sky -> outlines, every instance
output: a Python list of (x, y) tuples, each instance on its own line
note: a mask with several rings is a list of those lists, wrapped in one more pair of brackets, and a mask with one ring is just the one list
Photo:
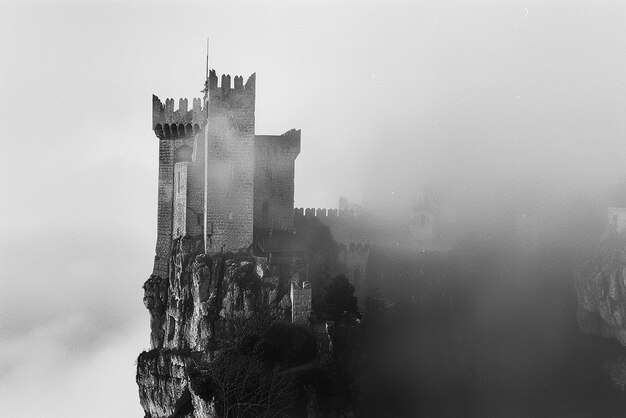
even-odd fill
[(151, 129), (151, 97), (200, 97), (204, 79), (206, 37), (210, 38), (210, 66), (220, 74), (257, 75), (256, 133), (278, 135), (292, 128), (302, 129), (302, 151), (296, 162), (295, 205), (302, 207), (336, 207), (340, 195), (361, 202), (408, 205), (419, 187), (435, 187), (485, 199), (504, 189), (595, 193), (625, 176), (626, 90), (625, 3), (618, 1), (354, 1), (259, 1), (241, 2), (53, 1), (0, 1), (0, 119), (1, 125), (0, 198), (0, 415), (27, 417), (85, 417), (142, 417), (134, 377), (135, 358), (148, 346), (149, 320), (142, 303), (142, 285), (151, 272), (156, 234), (158, 143)]

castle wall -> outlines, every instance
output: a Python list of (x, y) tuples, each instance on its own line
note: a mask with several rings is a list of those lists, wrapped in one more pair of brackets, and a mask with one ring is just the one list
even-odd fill
[(254, 198), (254, 224), (255, 228), (267, 229), (292, 230), (294, 226), (293, 211), (294, 207), (294, 190), (295, 160), (300, 151), (300, 130), (291, 130), (280, 136), (255, 136), (255, 175)]
[(254, 149), (255, 109), (255, 75), (253, 74), (244, 85), (241, 77), (235, 76), (235, 89), (231, 88), (230, 76), (222, 76), (222, 85), (218, 87), (215, 72), (211, 71), (209, 79), (210, 99), (208, 121), (208, 150), (206, 191), (207, 195), (207, 228), (209, 239), (207, 248), (209, 252), (215, 253), (246, 248), (252, 244), (253, 234)]
[(376, 217), (363, 213), (358, 213), (353, 210), (345, 210), (318, 208), (296, 208), (294, 211), (294, 218), (297, 229), (298, 223), (302, 218), (309, 217), (316, 218), (322, 223), (328, 226), (333, 237), (337, 243), (347, 245), (351, 243), (357, 243), (395, 247), (408, 245), (409, 239), (409, 233), (408, 228), (398, 222), (380, 217)]

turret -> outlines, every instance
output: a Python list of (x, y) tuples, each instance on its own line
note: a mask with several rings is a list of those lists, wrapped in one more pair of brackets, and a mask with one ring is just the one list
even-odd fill
[(202, 109), (202, 100), (194, 97), (192, 109), (188, 109), (188, 99), (179, 99), (179, 104), (178, 109), (174, 110), (174, 99), (167, 98), (164, 103), (155, 95), (152, 96), (153, 108), (153, 120), (152, 124), (153, 130), (159, 139), (179, 139), (188, 138), (200, 132), (206, 122), (206, 109)]

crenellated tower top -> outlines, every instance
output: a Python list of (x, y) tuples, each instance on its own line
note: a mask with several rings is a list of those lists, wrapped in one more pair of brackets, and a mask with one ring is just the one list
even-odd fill
[[(207, 120), (209, 106), (200, 98), (193, 98), (191, 110), (189, 108), (189, 100), (185, 98), (178, 99), (178, 109), (175, 109), (175, 100), (171, 98), (166, 98), (164, 104), (157, 95), (153, 95), (153, 114), (152, 127), (155, 134), (159, 139), (179, 139), (188, 138), (203, 130)], [(229, 74), (221, 75), (221, 82), (218, 86), (218, 77), (215, 70), (210, 70), (208, 78), (209, 96), (212, 103), (220, 104), (215, 111), (220, 109), (229, 102), (234, 106), (241, 106), (241, 98), (255, 98), (255, 74), (252, 74), (244, 84), (242, 76), (234, 76), (234, 84)]]
[[(230, 74), (225, 74), (221, 75), (221, 81), (218, 86), (218, 77), (215, 70), (209, 70), (209, 80), (210, 97), (220, 97), (229, 94), (231, 90), (240, 91), (247, 91), (248, 94), (253, 93), (254, 95), (256, 74), (254, 72), (249, 78), (244, 85), (243, 77), (236, 74), (232, 80)], [(234, 78), (234, 84), (232, 82)]]
[(180, 139), (192, 136), (200, 131), (205, 125), (207, 118), (206, 106), (202, 107), (202, 100), (199, 98), (193, 98), (192, 109), (188, 109), (188, 99), (179, 99), (179, 106), (175, 111), (174, 106), (174, 99), (167, 98), (164, 103), (155, 95), (153, 95), (153, 119), (152, 124), (154, 132), (159, 139)]

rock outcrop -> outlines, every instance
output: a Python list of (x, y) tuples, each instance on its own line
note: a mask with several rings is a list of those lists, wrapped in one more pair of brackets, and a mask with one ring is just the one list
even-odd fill
[(284, 317), (290, 308), (289, 291), (291, 275), (295, 270), (288, 264), (278, 264), (265, 258), (256, 257), (244, 252), (213, 255), (203, 253), (201, 239), (186, 237), (174, 241), (169, 278), (151, 276), (144, 284), (144, 303), (150, 314), (151, 322), (151, 350), (143, 353), (138, 357), (137, 380), (141, 404), (148, 418), (182, 417), (207, 418), (217, 416), (210, 397), (197, 395), (189, 377), (202, 365), (206, 365), (216, 358), (232, 340), (241, 337), (254, 322), (251, 318), (269, 313), (274, 318)]
[(581, 331), (590, 334), (613, 338), (617, 339), (621, 344), (626, 346), (626, 238), (616, 232), (614, 228), (609, 228), (603, 236), (592, 255), (582, 262), (575, 275), (575, 283), (578, 299), (577, 317)]

